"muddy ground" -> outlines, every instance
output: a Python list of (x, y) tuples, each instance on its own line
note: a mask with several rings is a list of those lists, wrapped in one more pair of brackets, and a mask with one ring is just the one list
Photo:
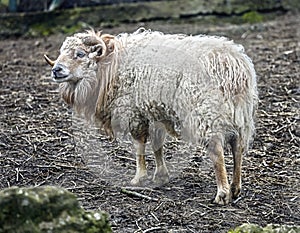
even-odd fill
[[(97, 134), (83, 123), (77, 123), (70, 110), (60, 99), (56, 90), (58, 85), (50, 80), (50, 69), (43, 60), (43, 54), (48, 53), (54, 59), (65, 36), (57, 35), (46, 38), (31, 38), (7, 39), (0, 42), (0, 187), (54, 185), (61, 186), (77, 194), (84, 208), (89, 209), (100, 209), (109, 213), (114, 232), (224, 232), (238, 225), (248, 222), (264, 225), (271, 223), (300, 225), (300, 199), (299, 106), (300, 46), (299, 15), (286, 14), (271, 21), (254, 25), (239, 25), (207, 26), (185, 23), (179, 25), (168, 22), (147, 23), (144, 26), (169, 32), (202, 33), (225, 35), (244, 45), (246, 51), (253, 60), (257, 71), (260, 100), (257, 116), (257, 131), (254, 143), (243, 163), (243, 184), (241, 197), (228, 206), (220, 206), (209, 204), (216, 191), (213, 169), (203, 149), (190, 147), (179, 141), (168, 141), (166, 148), (167, 160), (171, 168), (171, 179), (169, 183), (161, 187), (150, 186), (137, 188), (129, 187), (129, 181), (134, 173), (134, 156), (130, 145), (119, 141), (112, 143), (104, 136)], [(105, 32), (133, 31), (139, 25), (121, 25), (117, 28), (106, 29)], [(232, 169), (232, 158), (226, 155), (229, 173)], [(153, 172), (153, 157), (148, 156), (149, 169)]]

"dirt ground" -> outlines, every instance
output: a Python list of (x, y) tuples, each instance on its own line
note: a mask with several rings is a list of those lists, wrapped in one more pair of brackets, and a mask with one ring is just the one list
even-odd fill
[[(228, 206), (218, 206), (209, 203), (217, 191), (213, 170), (209, 160), (201, 148), (192, 148), (179, 141), (169, 140), (166, 147), (166, 155), (172, 171), (170, 182), (162, 187), (130, 187), (129, 182), (134, 173), (134, 156), (128, 143), (119, 141), (112, 143), (82, 123), (77, 123), (70, 110), (60, 99), (56, 90), (58, 85), (50, 80), (50, 69), (43, 59), (43, 54), (47, 52), (53, 59), (58, 54), (58, 50), (65, 36), (61, 35), (30, 39), (23, 38), (2, 40), (0, 46), (0, 189), (12, 186), (24, 187), (28, 186), (55, 185), (63, 187), (78, 195), (83, 207), (87, 209), (100, 209), (109, 213), (113, 232), (224, 232), (240, 224), (249, 222), (264, 225), (271, 223), (295, 225), (300, 225), (300, 191), (299, 110), (300, 42), (299, 15), (288, 14), (271, 21), (254, 25), (239, 25), (207, 26), (184, 23), (177, 25), (166, 22), (148, 23), (143, 26), (168, 32), (201, 33), (224, 35), (243, 45), (248, 55), (253, 59), (257, 72), (260, 101), (257, 116), (257, 132), (252, 148), (244, 159), (243, 166), (243, 183), (241, 197)], [(121, 25), (117, 28), (106, 29), (105, 32), (117, 33), (124, 31), (132, 31), (139, 25)], [(232, 156), (226, 156), (229, 173), (232, 169)], [(153, 170), (153, 159), (149, 155), (149, 168)]]

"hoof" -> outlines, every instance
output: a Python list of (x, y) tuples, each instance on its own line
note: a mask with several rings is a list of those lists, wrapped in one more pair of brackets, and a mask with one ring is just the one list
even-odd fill
[(144, 182), (147, 178), (147, 174), (146, 174), (142, 176), (135, 176), (130, 182), (131, 185), (137, 186), (143, 183), (144, 183)]
[(219, 190), (214, 200), (213, 199), (213, 203), (220, 205), (227, 205), (231, 200), (231, 195), (229, 191), (230, 190)]
[(155, 172), (153, 179), (153, 182), (156, 184), (161, 185), (165, 184), (169, 182), (169, 175), (167, 170), (162, 170), (159, 172)]
[(233, 199), (235, 199), (240, 195), (241, 191), (241, 186), (239, 186), (241, 185), (237, 186), (233, 184), (232, 183), (230, 187), (231, 193), (231, 195)]
[(158, 176), (160, 177), (154, 176), (153, 181), (154, 183), (159, 185), (163, 185), (169, 182), (169, 176), (163, 176), (165, 177)]
[(130, 182), (130, 184), (135, 186), (139, 184), (140, 182), (140, 180), (136, 178), (133, 178)]

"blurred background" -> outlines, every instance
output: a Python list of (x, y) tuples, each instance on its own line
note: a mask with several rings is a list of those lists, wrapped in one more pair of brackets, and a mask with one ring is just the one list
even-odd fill
[(268, 20), (291, 11), (298, 11), (300, 7), (300, 0), (251, 0), (247, 1), (239, 0), (214, 0), (210, 1), (198, 0), (191, 0), (187, 1), (175, 0), (78, 0), (0, 0), (0, 37), (27, 35), (42, 35), (46, 36), (57, 32), (68, 33), (73, 33), (89, 26), (99, 28), (107, 27), (111, 28), (117, 26), (122, 23), (138, 23), (158, 21), (171, 22), (176, 24), (184, 22), (191, 23), (201, 23), (213, 25), (222, 25), (225, 23), (232, 23), (237, 24), (248, 23), (253, 24)]
[(58, 8), (63, 9), (78, 7), (82, 7), (102, 5), (115, 4), (119, 3), (140, 2), (146, 2), (150, 0), (18, 0), (1, 0), (4, 11), (15, 12), (20, 12), (43, 11), (50, 11)]

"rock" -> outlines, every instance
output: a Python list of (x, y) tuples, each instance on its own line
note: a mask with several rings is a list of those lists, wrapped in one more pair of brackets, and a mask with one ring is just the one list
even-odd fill
[(106, 233), (111, 232), (111, 229), (107, 219), (107, 215), (99, 211), (86, 211), (82, 208), (81, 208), (75, 195), (64, 189), (56, 187), (46, 186), (45, 187), (23, 188), (14, 187), (2, 190), (0, 193), (0, 233), (8, 232), (23, 233), (27, 232), (34, 233), (50, 232), (53, 233), (82, 233), (86, 232), (91, 233)]
[(230, 230), (229, 233), (295, 233), (300, 232), (300, 226), (292, 226), (284, 225), (270, 224), (265, 227), (260, 227), (259, 225), (253, 224), (244, 224), (238, 227), (233, 230)]

